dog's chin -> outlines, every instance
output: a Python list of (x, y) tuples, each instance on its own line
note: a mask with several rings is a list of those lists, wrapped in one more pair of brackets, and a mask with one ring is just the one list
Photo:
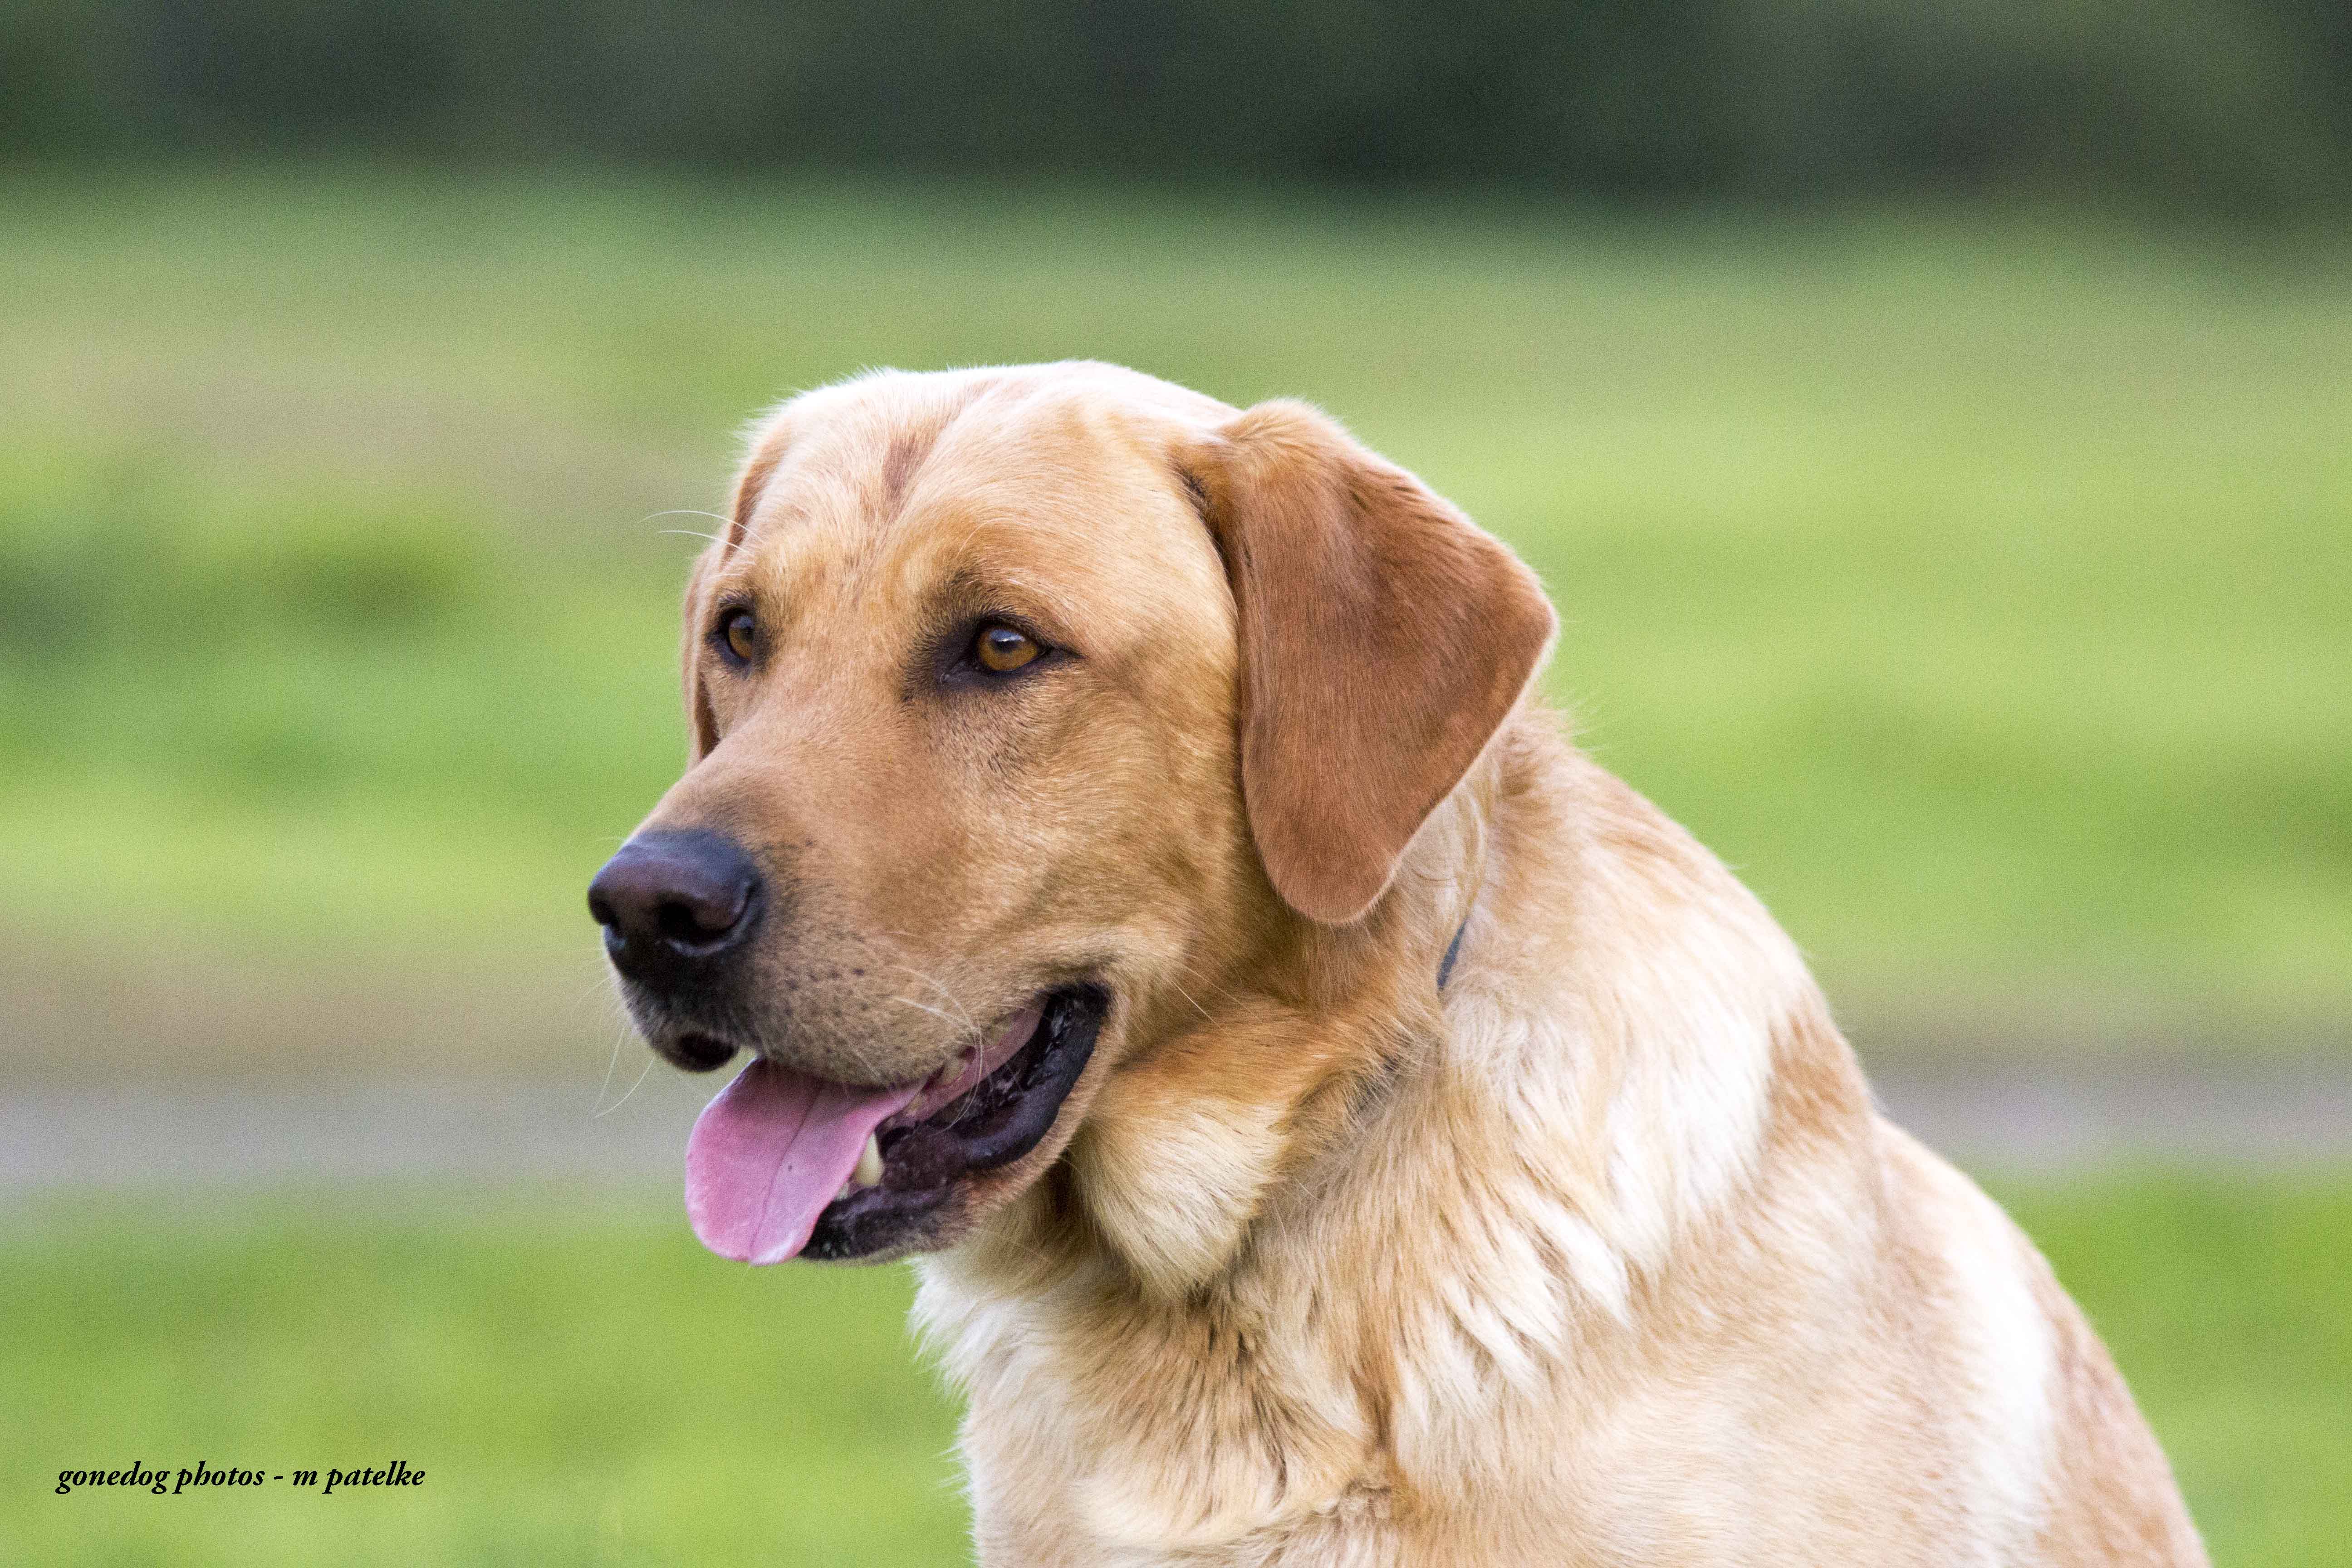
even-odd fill
[(1095, 1050), (1108, 1006), (1108, 993), (1092, 984), (1049, 991), (1038, 999), (1039, 1018), (1027, 1041), (967, 1090), (918, 1120), (892, 1117), (876, 1133), (883, 1166), (877, 1184), (849, 1188), (823, 1210), (800, 1256), (813, 1260), (877, 1262), (948, 1247), (1036, 1174), (1026, 1157), (1053, 1142), (1065, 1110)]

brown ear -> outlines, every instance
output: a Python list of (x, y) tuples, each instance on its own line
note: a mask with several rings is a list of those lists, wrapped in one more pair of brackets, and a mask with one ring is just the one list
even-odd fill
[(716, 721), (703, 690), (700, 675), (702, 641), (708, 631), (705, 590), (710, 576), (746, 538), (750, 520), (786, 447), (780, 420), (755, 434), (753, 450), (736, 479), (726, 531), (698, 556), (689, 574), (682, 614), (682, 682), (689, 741), (689, 767), (717, 745)]
[(1286, 400), (1252, 407), (1186, 458), (1238, 602), (1243, 659), (1242, 778), (1245, 808), (1263, 862), (1276, 891), (1298, 912), (1327, 925), (1356, 921), (1385, 892), (1410, 838), (1471, 766), (1527, 687), (1546, 651), (1556, 620), (1534, 574), (1510, 552), (1413, 477), (1361, 447), (1324, 414)]

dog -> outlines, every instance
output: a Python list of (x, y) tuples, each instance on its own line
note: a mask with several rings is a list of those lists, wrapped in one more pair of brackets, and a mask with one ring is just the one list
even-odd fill
[(1236, 408), (1129, 370), (1082, 363), (861, 377), (793, 398), (755, 430), (725, 527), (690, 574), (682, 648), (691, 763), (590, 889), (627, 1007), (654, 1051), (687, 1068), (751, 1059), (699, 1118), (686, 1153), (688, 1216), (711, 1250), (741, 1260), (919, 1258), (918, 1324), (968, 1406), (960, 1438), (982, 1563), (1034, 1565), (2192, 1564), (2207, 1561), (2168, 1467), (2110, 1359), (2032, 1245), (1969, 1181), (1883, 1119), (1800, 955), (1755, 898), (1675, 824), (1577, 751), (1531, 690), (1556, 622), (1531, 571), (1427, 487), (1302, 403)]

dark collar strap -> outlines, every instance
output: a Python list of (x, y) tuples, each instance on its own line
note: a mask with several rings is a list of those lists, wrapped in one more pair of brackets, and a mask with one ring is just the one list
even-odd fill
[(1441, 992), (1447, 984), (1458, 956), (1466, 930), (1468, 916), (1458, 929), (1443, 958), (1437, 977), (1437, 987)]

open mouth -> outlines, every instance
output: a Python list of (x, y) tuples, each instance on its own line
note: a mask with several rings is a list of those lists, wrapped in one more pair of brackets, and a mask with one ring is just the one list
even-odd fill
[(959, 1179), (1017, 1161), (1044, 1139), (1091, 1055), (1108, 999), (1098, 987), (1082, 984), (1043, 994), (985, 1038), (919, 1083), (878, 1089), (832, 1083), (762, 1059), (753, 1061), (703, 1111), (688, 1143), (686, 1204), (698, 1238), (721, 1257), (763, 1265), (799, 1256), (836, 1260), (867, 1257), (899, 1245), (947, 1200)]

